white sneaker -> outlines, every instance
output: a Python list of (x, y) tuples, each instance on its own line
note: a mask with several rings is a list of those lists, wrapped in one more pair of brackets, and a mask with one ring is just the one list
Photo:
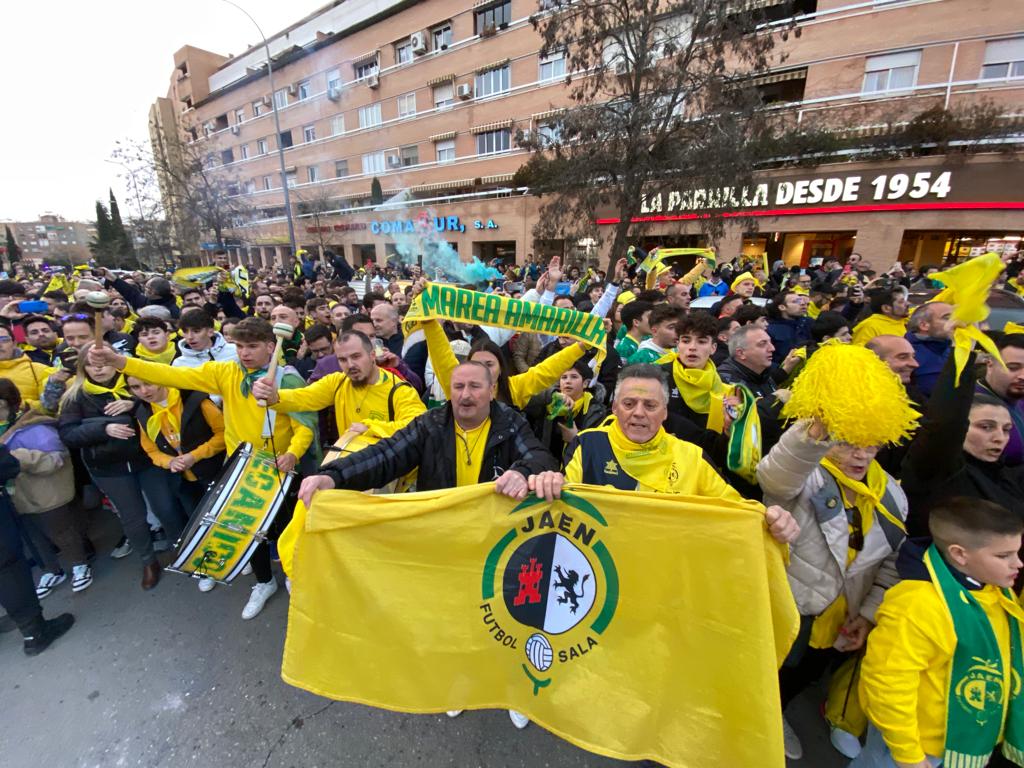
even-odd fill
[(259, 582), (253, 586), (249, 600), (243, 610), (242, 615), (242, 620), (248, 620), (253, 618), (261, 612), (269, 598), (277, 591), (278, 587), (276, 580), (272, 580), (264, 584)]
[(859, 739), (853, 734), (837, 727), (833, 726), (830, 729), (830, 740), (833, 746), (840, 754), (852, 760), (859, 756), (862, 746)]
[(286, 577), (285, 582), (286, 589), (289, 594), (290, 595), (292, 588), (292, 586), (290, 578)]
[(131, 543), (125, 536), (122, 536), (118, 543), (115, 546), (110, 555), (111, 558), (116, 559), (121, 559), (131, 554), (133, 550)]
[(209, 577), (201, 577), (198, 581), (198, 588), (200, 592), (206, 593), (212, 591), (216, 585), (216, 581)]
[(799, 738), (784, 715), (782, 721), (783, 726), (784, 748), (785, 757), (794, 760), (802, 759), (803, 753), (802, 745)]
[(521, 730), (527, 727), (530, 723), (530, 719), (524, 714), (514, 710), (508, 710), (509, 717), (516, 728)]
[(65, 572), (61, 571), (55, 573), (47, 572), (42, 574), (36, 588), (37, 599), (41, 600), (49, 596), (55, 588), (66, 580), (67, 576)]
[(81, 564), (73, 566), (72, 581), (72, 591), (75, 593), (80, 592), (91, 586), (93, 579), (90, 566), (86, 564)]
[(455, 718), (462, 714), (465, 711), (460, 709), (458, 710), (451, 710), (445, 712), (449, 718)]
[(250, 575), (254, 572), (251, 563), (246, 563), (241, 572), (241, 575)]

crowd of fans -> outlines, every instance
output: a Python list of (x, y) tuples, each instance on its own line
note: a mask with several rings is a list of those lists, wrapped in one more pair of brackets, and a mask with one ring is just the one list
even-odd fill
[[(255, 271), (246, 292), (230, 282), (227, 268), (203, 286), (185, 287), (166, 277), (88, 269), (69, 281), (28, 273), (0, 281), (0, 469), (10, 521), (0, 515), (0, 600), (25, 636), (25, 653), (38, 654), (72, 625), (70, 615), (44, 620), (39, 603), (64, 585), (78, 593), (91, 587), (94, 557), (139, 558), (142, 589), (154, 589), (163, 573), (159, 555), (179, 537), (204, 492), (239, 443), (272, 445), (278, 468), (308, 478), (294, 490), (307, 501), (319, 488), (380, 488), (418, 468), (418, 489), (441, 488), (493, 480), (507, 495), (555, 494), (561, 481), (607, 482), (591, 459), (668, 436), (687, 445), (687, 483), (655, 490), (750, 498), (765, 503), (770, 532), (789, 545), (789, 580), (802, 620), (800, 634), (779, 675), (783, 706), (824, 674), (857, 662), (843, 689), (828, 694), (859, 701), (859, 717), (828, 715), (833, 745), (859, 765), (926, 765), (945, 751), (947, 685), (929, 664), (950, 664), (956, 642), (932, 638), (914, 610), (930, 601), (914, 591), (941, 562), (995, 616), (982, 597), (998, 587), (1018, 587), (1020, 531), (1024, 526), (1024, 328), (988, 332), (1003, 360), (972, 352), (962, 373), (954, 367), (952, 305), (937, 301), (936, 267), (876, 266), (856, 254), (807, 267), (698, 261), (648, 277), (624, 257), (611, 273), (535, 260), (500, 268), (505, 278), (475, 288), (604, 317), (608, 340), (603, 361), (573, 339), (433, 320), (406, 337), (402, 320), (424, 284), (420, 269), (393, 264), (354, 270), (340, 257), (300, 261), (293, 272)], [(853, 445), (830, 439), (828, 425), (817, 419), (790, 422), (781, 415), (794, 381), (818, 350), (835, 344), (864, 346), (892, 371), (923, 418), (913, 438), (894, 445)], [(730, 430), (747, 395), (759, 418), (756, 468), (737, 472), (726, 459)], [(274, 546), (263, 543), (249, 562), (255, 582), (241, 618), (253, 619), (277, 590)], [(90, 538), (90, 522), (102, 507), (115, 512), (124, 534), (112, 551), (99, 553)], [(321, 456), (345, 433), (359, 433), (376, 446), (320, 469)], [(283, 375), (267, 378), (275, 341), (272, 326), (283, 322), (295, 330), (283, 345)], [(1021, 262), (1010, 257), (993, 290), (1016, 293)], [(1016, 616), (1008, 607), (992, 624), (1002, 650)], [(8, 582), (33, 567), (34, 595), (21, 597)], [(784, 720), (787, 756), (801, 757), (796, 731)], [(106, 291), (111, 303), (99, 314), (84, 298), (93, 291)], [(997, 544), (1003, 571), (978, 565)], [(917, 696), (924, 668), (933, 684)], [(202, 577), (197, 589), (208, 593), (217, 583)], [(924, 666), (911, 674), (902, 658)]]

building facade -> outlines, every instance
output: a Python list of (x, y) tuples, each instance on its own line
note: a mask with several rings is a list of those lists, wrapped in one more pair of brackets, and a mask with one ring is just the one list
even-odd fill
[[(589, 242), (534, 240), (542, 201), (511, 181), (529, 154), (515, 143), (517, 131), (545, 132), (558, 111), (570, 104), (562, 56), (540, 57), (540, 39), (530, 23), (537, 0), (492, 0), (470, 3), (451, 0), (344, 2), (329, 5), (269, 39), (276, 88), (270, 92), (262, 44), (233, 59), (186, 46), (177, 53), (169, 94), (154, 105), (150, 123), (155, 146), (174, 131), (224, 179), (241, 207), (224, 239), (234, 258), (257, 267), (286, 263), (290, 257), (277, 150), (283, 147), (298, 245), (312, 251), (330, 247), (356, 263), (393, 257), (398, 238), (425, 217), (461, 256), (522, 262), (529, 253), (606, 260), (607, 254)], [(801, 125), (823, 125), (846, 136), (875, 136), (905, 125), (930, 109), (994, 111), (1009, 122), (1024, 117), (1024, 17), (1016, 0), (802, 0), (797, 4), (799, 33), (778, 44), (785, 61), (756, 80), (770, 111)], [(897, 161), (866, 160), (852, 153), (848, 162), (764, 173), (753, 191), (724, 190), (758, 223), (756, 234), (731, 226), (719, 248), (723, 257), (763, 254), (795, 263), (858, 251), (872, 261), (932, 263), (988, 245), (1006, 248), (1024, 234), (1024, 199), (1015, 149), (1019, 134), (967, 156), (955, 147), (944, 153)], [(645, 199), (637, 238), (646, 244), (702, 244), (696, 217), (722, 190), (682, 190)], [(374, 178), (389, 204), (382, 208), (371, 200)], [(615, 219), (597, 211), (599, 227), (610, 227)], [(275, 129), (271, 105), (277, 105), (281, 131)], [(771, 0), (757, 0), (758, 7), (779, 5)]]
[(22, 261), (32, 261), (38, 266), (44, 263), (53, 264), (78, 264), (88, 262), (91, 256), (88, 246), (89, 242), (96, 234), (95, 225), (91, 222), (68, 221), (54, 214), (41, 214), (35, 222), (1, 222), (11, 230), (20, 249)]

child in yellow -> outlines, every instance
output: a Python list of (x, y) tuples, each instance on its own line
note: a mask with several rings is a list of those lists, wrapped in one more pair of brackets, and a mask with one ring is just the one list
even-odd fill
[[(259, 405), (252, 393), (253, 384), (265, 375), (275, 349), (275, 339), (271, 325), (261, 318), (246, 318), (237, 324), (232, 334), (239, 360), (206, 362), (197, 368), (180, 368), (123, 356), (107, 348), (90, 350), (90, 361), (95, 356), (97, 364), (108, 364), (130, 376), (161, 386), (199, 391), (222, 396), (226, 447), (229, 456), (242, 441), (274, 453), (278, 470), (291, 473), (314, 440), (312, 414), (278, 414)], [(277, 588), (271, 569), (268, 545), (264, 541), (256, 549), (250, 561), (258, 581), (242, 614), (243, 619), (255, 618)], [(278, 388), (301, 387), (304, 383), (296, 373), (278, 368)], [(289, 510), (281, 509), (277, 523), (286, 523)]]
[(1024, 658), (1020, 632), (1024, 614), (1011, 590), (1022, 564), (1019, 555), (1024, 523), (1016, 513), (982, 499), (955, 498), (931, 511), (929, 526), (933, 541), (925, 550), (915, 539), (905, 543), (898, 565), (903, 581), (888, 590), (877, 614), (877, 627), (871, 632), (861, 672), (860, 699), (871, 724), (865, 748), (849, 768), (924, 768), (941, 765), (951, 768), (984, 768), (999, 745), (1004, 756), (1017, 766), (1024, 765), (1024, 699), (1021, 695)]

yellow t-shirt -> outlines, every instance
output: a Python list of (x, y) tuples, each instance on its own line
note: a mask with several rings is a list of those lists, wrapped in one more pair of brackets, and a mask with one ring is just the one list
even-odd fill
[(456, 422), (455, 426), (456, 436), (456, 461), (457, 483), (458, 487), (478, 484), (484, 452), (491, 424), (490, 417), (476, 428), (469, 430), (463, 430)]

